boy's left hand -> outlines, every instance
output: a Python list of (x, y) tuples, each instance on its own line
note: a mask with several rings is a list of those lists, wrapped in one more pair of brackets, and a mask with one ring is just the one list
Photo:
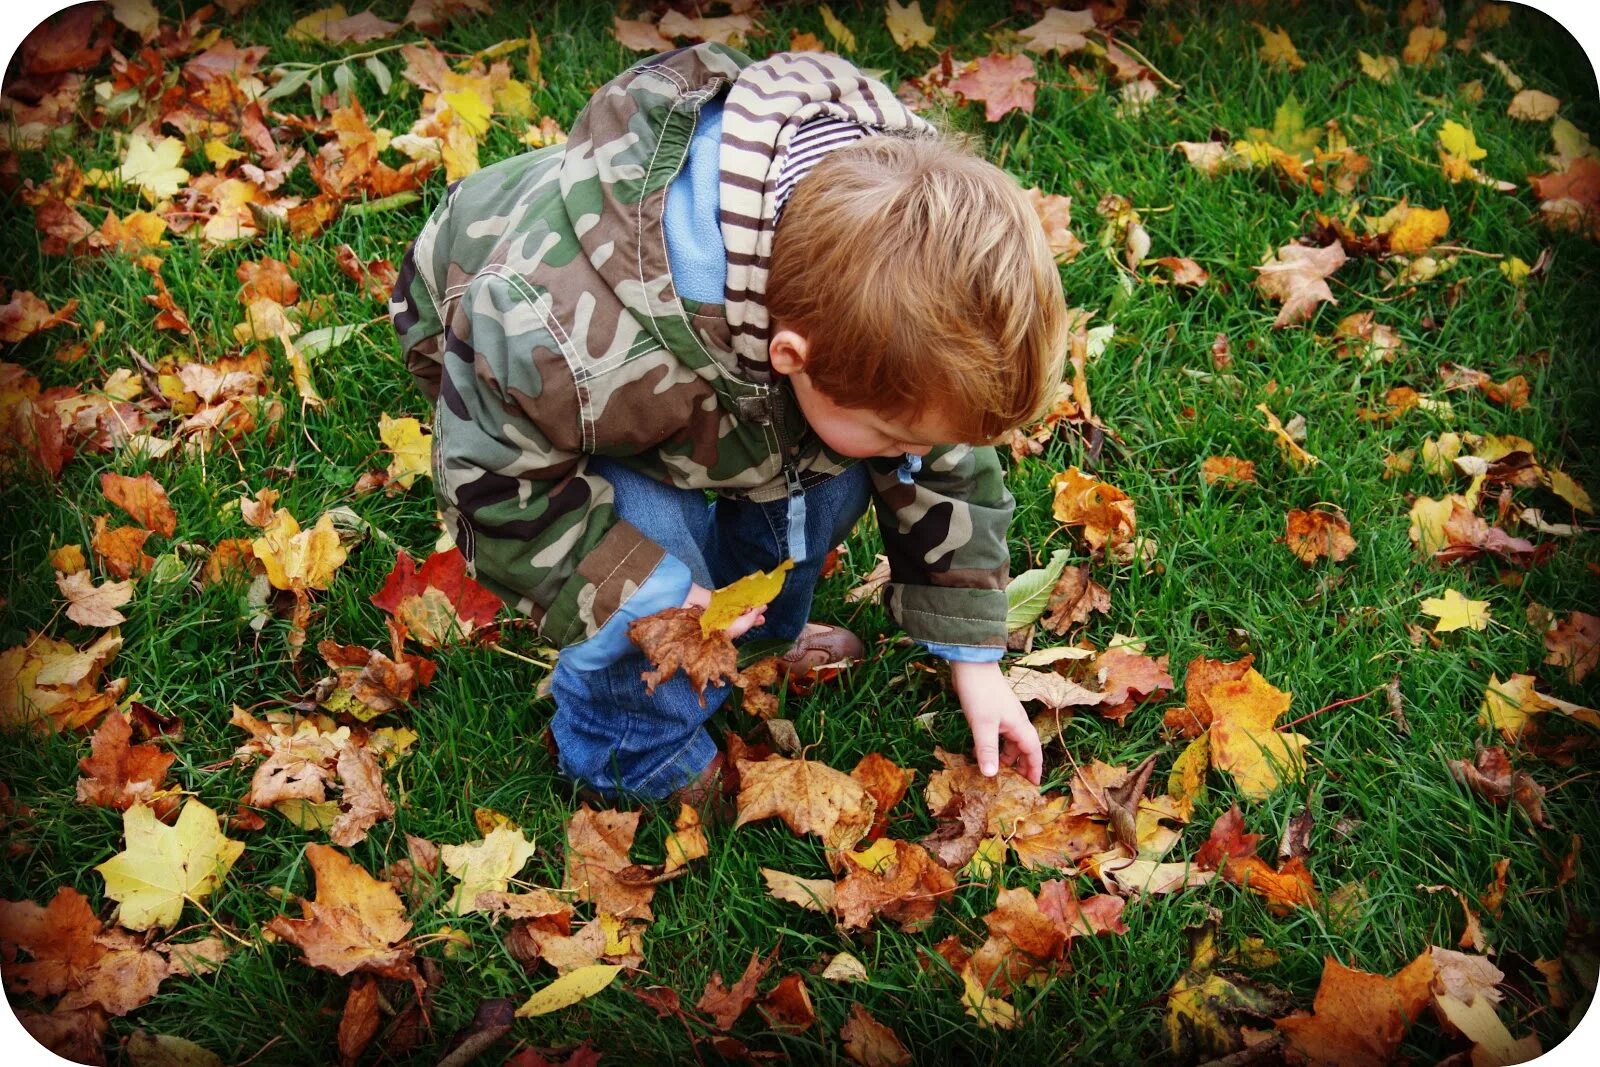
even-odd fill
[(981, 772), (986, 776), (994, 776), (1001, 764), (1015, 767), (1035, 786), (1040, 782), (1042, 771), (1042, 748), (1037, 731), (996, 663), (968, 663), (951, 661), (950, 666), (953, 686), (973, 734), (975, 755)]

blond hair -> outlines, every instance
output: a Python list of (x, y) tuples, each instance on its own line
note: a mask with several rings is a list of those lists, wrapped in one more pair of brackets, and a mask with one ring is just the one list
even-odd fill
[(806, 373), (820, 392), (839, 405), (893, 417), (938, 413), (968, 441), (991, 441), (1031, 421), (1054, 399), (1067, 341), (1067, 319), (1060, 278), (1040, 221), (1014, 179), (972, 151), (968, 144), (947, 134), (929, 140), (873, 135), (831, 152), (793, 189), (776, 230), (765, 297), (773, 324), (798, 331), (808, 342)]

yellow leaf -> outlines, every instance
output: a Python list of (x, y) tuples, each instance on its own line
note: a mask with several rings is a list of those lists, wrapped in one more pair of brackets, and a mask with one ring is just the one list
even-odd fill
[(1445, 208), (1431, 209), (1412, 207), (1403, 202), (1378, 219), (1376, 232), (1389, 234), (1391, 251), (1409, 255), (1419, 254), (1430, 248), (1446, 235), (1451, 220)]
[(1530, 265), (1519, 257), (1512, 255), (1501, 261), (1498, 266), (1500, 271), (1512, 285), (1521, 287), (1532, 270)]
[(69, 575), (86, 569), (87, 564), (82, 546), (77, 544), (66, 544), (57, 548), (50, 554), (49, 561), (53, 569), (58, 572)]
[(411, 417), (392, 419), (386, 414), (380, 414), (379, 437), (394, 455), (388, 469), (390, 483), (402, 489), (409, 489), (418, 477), (431, 476), (431, 434), (426, 434), (418, 420)]
[(1491, 618), (1488, 601), (1469, 600), (1453, 588), (1447, 590), (1442, 598), (1427, 598), (1422, 601), (1421, 608), (1424, 614), (1434, 616), (1439, 620), (1434, 629), (1435, 634), (1466, 628), (1485, 630)]
[(1592, 514), (1594, 510), (1592, 500), (1584, 489), (1573, 478), (1557, 469), (1546, 471), (1546, 483), (1551, 490), (1577, 510)]
[(462, 126), (475, 138), (481, 138), (489, 129), (491, 111), (490, 107), (479, 93), (472, 91), (443, 92), (442, 97), (454, 116), (456, 124)]
[(826, 30), (843, 51), (852, 51), (856, 49), (857, 42), (853, 32), (840, 21), (828, 5), (824, 4), (819, 8)]
[(190, 174), (178, 164), (184, 155), (184, 142), (168, 136), (154, 142), (139, 134), (130, 136), (122, 164), (111, 176), (94, 170), (85, 175), (86, 183), (98, 185), (122, 184), (138, 186), (146, 201), (155, 202), (172, 196), (189, 180)]
[(245, 158), (247, 154), (229, 146), (217, 138), (206, 142), (204, 146), (204, 153), (207, 159), (215, 169), (221, 170), (235, 160)]
[(1380, 83), (1389, 81), (1397, 71), (1399, 67), (1399, 62), (1395, 57), (1386, 55), (1372, 56), (1363, 51), (1358, 51), (1358, 59), (1363, 73)]
[(106, 895), (120, 903), (116, 921), (131, 930), (146, 930), (154, 926), (170, 927), (179, 920), (186, 900), (199, 901), (217, 888), (244, 848), (244, 843), (228, 839), (221, 832), (216, 813), (196, 800), (188, 800), (173, 827), (161, 824), (147, 805), (137, 804), (124, 811), (125, 850), (95, 868), (106, 882)]
[(496, 110), (511, 117), (527, 120), (533, 118), (534, 112), (530, 86), (525, 82), (510, 78), (504, 85), (495, 88), (493, 92)]
[(987, 1028), (1012, 1029), (1018, 1024), (1017, 1011), (1013, 1005), (1002, 999), (990, 996), (974, 974), (970, 961), (962, 969), (961, 975), (963, 983), (963, 1003), (966, 1013), (978, 1020), (980, 1025)]
[(920, 0), (913, 0), (908, 4), (899, 3), (895, 0), (887, 0), (886, 15), (886, 24), (897, 46), (904, 52), (919, 46), (932, 47), (935, 33), (934, 28), (926, 23), (920, 5)]
[(1305, 450), (1289, 434), (1276, 415), (1263, 403), (1259, 403), (1255, 406), (1267, 419), (1266, 429), (1274, 436), (1284, 457), (1296, 467), (1302, 469), (1320, 462), (1318, 458)]
[(1407, 43), (1403, 48), (1401, 58), (1407, 65), (1419, 65), (1429, 63), (1447, 42), (1446, 32), (1441, 27), (1419, 26), (1412, 27)]
[(1209, 734), (1203, 733), (1190, 743), (1174, 763), (1169, 774), (1167, 790), (1177, 803), (1192, 808), (1193, 804), (1205, 798), (1205, 775), (1210, 761)]
[(1478, 146), (1472, 131), (1453, 120), (1447, 120), (1442, 126), (1437, 136), (1440, 146), (1448, 153), (1469, 163), (1486, 157), (1487, 151)]
[[(976, 880), (986, 882), (992, 879), (1001, 868), (1007, 852), (1007, 842), (1003, 836), (995, 835), (981, 840), (971, 859), (962, 870), (962, 874)], [(889, 840), (885, 838), (879, 842)]]
[(445, 164), (447, 181), (452, 182), (476, 172), (480, 167), (477, 141), (463, 125), (452, 124), (446, 132), (440, 149), (441, 157)]
[(1252, 23), (1264, 39), (1259, 54), (1263, 61), (1270, 65), (1283, 67), (1290, 70), (1299, 70), (1305, 65), (1288, 34), (1280, 28), (1271, 31), (1262, 23)]
[(704, 610), (700, 620), (702, 634), (706, 635), (725, 629), (749, 608), (768, 604), (777, 596), (783, 585), (785, 576), (793, 566), (793, 560), (788, 558), (770, 572), (757, 571), (712, 592), (710, 601)]
[(312, 42), (327, 40), (326, 25), (347, 18), (347, 12), (342, 4), (335, 4), (316, 11), (297, 20), (288, 30), (285, 35), (291, 41)]
[(324, 514), (313, 529), (303, 531), (288, 509), (279, 509), (261, 536), (252, 542), (252, 550), (265, 566), (269, 582), (277, 589), (328, 589), (337, 568), (344, 562), (347, 553), (341, 544), (330, 515)]
[(558, 978), (534, 994), (516, 1010), (515, 1015), (524, 1018), (544, 1015), (566, 1008), (598, 993), (606, 988), (623, 968), (618, 965), (593, 964), (577, 968)]
[(477, 898), (480, 893), (492, 891), (505, 892), (510, 880), (534, 854), (535, 848), (520, 829), (500, 827), (485, 836), (482, 840), (463, 845), (446, 845), (440, 848), (440, 857), (445, 870), (461, 881), (446, 908), (449, 913), (458, 915), (478, 911)]
[(1292, 694), (1272, 686), (1260, 673), (1251, 668), (1241, 679), (1218, 682), (1206, 694), (1214, 716), (1209, 741), (1213, 767), (1231, 773), (1241, 792), (1254, 801), (1266, 798), (1283, 780), (1299, 780), (1303, 771), (1303, 750), (1310, 742), (1299, 735), (1275, 731), (1276, 720), (1289, 709)]

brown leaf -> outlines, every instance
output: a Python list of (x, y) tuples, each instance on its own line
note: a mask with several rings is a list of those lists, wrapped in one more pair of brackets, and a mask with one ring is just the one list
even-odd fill
[(66, 613), (71, 620), (85, 626), (100, 627), (118, 626), (127, 620), (118, 609), (132, 598), (134, 585), (129, 581), (108, 581), (96, 587), (88, 571), (84, 570), (68, 575), (57, 574), (57, 585), (67, 602)]
[(1024, 55), (1009, 55), (994, 53), (976, 60), (973, 68), (950, 82), (950, 88), (971, 100), (985, 102), (985, 121), (996, 122), (1013, 109), (1032, 114), (1034, 109), (1037, 85), (1034, 79), (1036, 71), (1033, 60)]
[(341, 813), (329, 829), (329, 838), (336, 844), (348, 848), (365, 840), (368, 830), (379, 820), (392, 818), (396, 810), (384, 784), (379, 759), (363, 744), (347, 740), (340, 750), (337, 760), (337, 770), (342, 783)]
[(1346, 559), (1356, 548), (1356, 542), (1351, 535), (1349, 521), (1341, 514), (1319, 510), (1309, 511), (1294, 509), (1287, 513), (1285, 542), (1289, 548), (1302, 562), (1310, 564), (1325, 556), (1337, 562)]
[(1502, 747), (1479, 748), (1471, 764), (1464, 760), (1447, 760), (1450, 772), (1456, 779), (1496, 806), (1503, 806), (1510, 800), (1522, 808), (1535, 827), (1550, 828), (1551, 824), (1545, 818), (1542, 803), (1545, 791), (1527, 772), (1512, 770), (1509, 758)]
[(164, 489), (154, 478), (147, 474), (134, 478), (109, 472), (101, 475), (101, 489), (107, 499), (125, 511), (142, 526), (156, 534), (171, 537), (176, 531), (176, 517)]
[(725, 1031), (731, 1028), (754, 1000), (758, 983), (776, 959), (778, 950), (776, 945), (765, 959), (754, 949), (743, 974), (731, 987), (724, 986), (719, 972), (714, 972), (696, 1003), (696, 1009), (712, 1014), (717, 1029)]
[(132, 735), (131, 727), (119, 712), (108, 714), (92, 738), (91, 755), (80, 760), (79, 766), (85, 776), (79, 779), (76, 788), (78, 802), (124, 810), (137, 802), (152, 806), (159, 818), (165, 818), (178, 804), (175, 796), (157, 796), (164, 784), (167, 772), (177, 755), (152, 744), (128, 745)]
[(642, 674), (648, 692), (653, 693), (656, 686), (669, 678), (681, 668), (705, 703), (704, 690), (709, 684), (733, 681), (738, 674), (737, 652), (725, 631), (715, 630), (709, 635), (702, 633), (700, 623), (701, 609), (697, 607), (669, 609), (630, 623), (628, 635), (657, 669)]
[(152, 532), (142, 527), (126, 525), (108, 529), (106, 515), (96, 516), (91, 547), (97, 559), (105, 569), (118, 578), (127, 579), (143, 574), (153, 565), (154, 559), (143, 551), (143, 546)]
[(1346, 262), (1345, 251), (1337, 243), (1321, 248), (1309, 248), (1298, 245), (1286, 245), (1256, 269), (1260, 274), (1256, 283), (1262, 294), (1283, 304), (1274, 322), (1275, 329), (1298, 323), (1310, 317), (1321, 302), (1337, 303), (1325, 279)]
[(1253, 665), (1253, 654), (1247, 654), (1242, 659), (1230, 663), (1198, 656), (1191, 660), (1185, 670), (1186, 703), (1184, 707), (1168, 709), (1164, 717), (1164, 725), (1182, 737), (1192, 739), (1205, 732), (1212, 722), (1212, 712), (1208, 696), (1210, 689), (1220, 682), (1241, 680)]
[(762, 762), (737, 761), (740, 782), (736, 827), (768, 817), (780, 817), (795, 834), (817, 834), (831, 851), (847, 850), (864, 837), (871, 826), (876, 811), (875, 800), (857, 780), (820, 762), (770, 757)]
[(609, 810), (594, 811), (585, 804), (572, 817), (566, 829), (567, 847), (565, 888), (576, 890), (578, 900), (593, 902), (598, 910), (622, 918), (653, 919), (651, 900), (655, 891), (654, 885), (623, 881), (618, 874), (634, 865), (628, 856), (636, 833), (640, 813)]
[(1580, 683), (1600, 661), (1600, 617), (1581, 611), (1574, 611), (1544, 633), (1544, 643), (1548, 653), (1543, 662), (1565, 668), (1568, 680), (1575, 684)]
[[(936, 863), (926, 849), (917, 844), (885, 838), (864, 853), (843, 852), (845, 876), (836, 886), (835, 909), (845, 929), (866, 928), (877, 915), (899, 923), (903, 931), (910, 932), (920, 929), (932, 919), (938, 900), (954, 894), (955, 880), (950, 871)], [(880, 852), (884, 855), (881, 862), (875, 862)]]
[(848, 1020), (839, 1031), (846, 1056), (863, 1067), (910, 1067), (913, 1062), (911, 1054), (900, 1041), (892, 1029), (878, 1021), (858, 1002), (851, 1002)]
[(412, 949), (403, 941), (411, 926), (399, 897), (391, 883), (379, 882), (334, 847), (311, 843), (305, 852), (316, 878), (316, 898), (300, 900), (305, 918), (296, 920), (277, 915), (268, 924), (269, 931), (302, 949), (308, 965), (342, 975), (358, 971), (421, 983), (412, 958)]
[(1109, 591), (1090, 577), (1088, 566), (1068, 565), (1062, 572), (1051, 592), (1042, 621), (1043, 626), (1054, 634), (1061, 635), (1074, 626), (1086, 624), (1093, 613), (1109, 614), (1111, 605)]
[(799, 1033), (808, 1029), (816, 1022), (816, 1015), (802, 974), (793, 973), (782, 978), (777, 985), (764, 996), (757, 1007), (772, 1029), (787, 1033)]
[(368, 974), (357, 974), (350, 985), (337, 1031), (337, 1044), (341, 1063), (347, 1067), (355, 1063), (375, 1035), (380, 1022), (379, 1013), (380, 993), (376, 980)]
[[(39, 997), (54, 996), (81, 987), (90, 971), (108, 951), (96, 939), (103, 926), (83, 895), (69, 886), (61, 886), (45, 908), (30, 901), (0, 901), (0, 940), (7, 948), (4, 974), (6, 989)], [(14, 954), (19, 948), (32, 958), (24, 962)]]
[(1326, 958), (1322, 977), (1314, 1001), (1313, 1014), (1298, 1013), (1274, 1022), (1294, 1052), (1313, 1064), (1384, 1064), (1394, 1060), (1409, 1023), (1418, 1017), (1430, 998), (1435, 967), (1429, 950), (1391, 977), (1349, 969), (1330, 956)]
[(1255, 465), (1253, 461), (1243, 460), (1233, 456), (1211, 456), (1203, 460), (1201, 470), (1203, 479), (1208, 484), (1224, 482), (1234, 485), (1252, 484), (1256, 482)]
[(288, 264), (269, 257), (264, 257), (260, 260), (243, 262), (237, 268), (236, 273), (241, 286), (239, 301), (247, 306), (258, 299), (267, 298), (285, 307), (297, 303), (300, 293), (299, 284), (290, 276)]
[(879, 839), (886, 830), (889, 813), (905, 795), (915, 775), (915, 770), (901, 768), (880, 753), (874, 752), (863, 757), (849, 775), (860, 783), (874, 802), (875, 809), (874, 818), (865, 839), (872, 841)]

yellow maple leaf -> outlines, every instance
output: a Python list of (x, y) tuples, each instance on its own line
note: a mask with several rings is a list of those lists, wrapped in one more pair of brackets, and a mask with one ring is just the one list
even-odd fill
[(966, 1013), (976, 1019), (982, 1027), (997, 1029), (1013, 1029), (1018, 1023), (1017, 1009), (1010, 1003), (998, 997), (989, 995), (983, 984), (974, 973), (970, 961), (962, 967), (961, 975), (963, 983), (963, 1003)]
[(1404, 200), (1374, 222), (1374, 233), (1388, 233), (1390, 251), (1410, 255), (1419, 254), (1429, 249), (1445, 236), (1449, 229), (1450, 218), (1446, 208), (1430, 209), (1412, 207)]
[(1478, 716), (1479, 724), (1497, 729), (1507, 742), (1515, 743), (1534, 728), (1533, 717), (1552, 711), (1557, 711), (1592, 726), (1600, 726), (1600, 712), (1534, 691), (1536, 680), (1531, 674), (1513, 674), (1505, 681), (1499, 680), (1496, 674), (1491, 675)]
[(1490, 618), (1489, 602), (1485, 601), (1469, 600), (1458, 591), (1450, 587), (1441, 598), (1425, 598), (1420, 605), (1423, 613), (1436, 617), (1439, 621), (1434, 628), (1434, 633), (1443, 633), (1465, 628), (1482, 631), (1487, 628)]
[(770, 572), (756, 571), (712, 592), (710, 601), (703, 611), (700, 621), (702, 635), (706, 635), (725, 629), (749, 608), (768, 604), (777, 596), (782, 587), (787, 573), (794, 565), (793, 559), (786, 559)]
[(231, 147), (219, 139), (213, 139), (206, 142), (203, 147), (205, 156), (215, 169), (220, 170), (235, 160), (245, 158), (247, 154)]
[(215, 812), (193, 798), (187, 802), (173, 827), (160, 823), (150, 807), (139, 803), (124, 811), (125, 850), (95, 868), (105, 880), (107, 896), (119, 902), (117, 922), (132, 930), (146, 930), (154, 926), (170, 927), (179, 920), (185, 901), (199, 901), (217, 888), (243, 850), (245, 843), (224, 837)]
[(1487, 151), (1477, 145), (1473, 131), (1453, 120), (1447, 120), (1442, 126), (1437, 136), (1438, 142), (1444, 151), (1469, 163), (1487, 157)]
[(470, 90), (443, 92), (442, 97), (453, 117), (452, 122), (462, 127), (475, 138), (480, 138), (489, 130), (491, 107), (478, 92)]
[(318, 10), (299, 19), (287, 30), (285, 36), (292, 41), (310, 42), (325, 41), (328, 37), (326, 26), (330, 23), (338, 22), (349, 16), (343, 4), (335, 4)]
[(477, 898), (480, 893), (494, 891), (504, 893), (511, 878), (518, 873), (535, 852), (535, 846), (519, 828), (499, 827), (478, 841), (462, 845), (446, 845), (440, 848), (440, 859), (445, 870), (461, 882), (447, 905), (448, 912), (457, 915), (478, 911)]
[(441, 144), (441, 157), (445, 164), (447, 181), (452, 182), (476, 172), (480, 167), (477, 141), (462, 124), (451, 124), (447, 130)]
[(1389, 81), (1397, 71), (1399, 67), (1399, 62), (1395, 57), (1387, 55), (1372, 56), (1363, 51), (1358, 51), (1358, 60), (1364, 74), (1372, 79), (1381, 83)]
[(1447, 41), (1447, 35), (1443, 28), (1418, 25), (1411, 29), (1407, 43), (1402, 50), (1401, 58), (1407, 65), (1420, 65), (1430, 63), (1435, 55), (1442, 50)]
[(389, 482), (401, 489), (409, 489), (418, 477), (431, 476), (431, 434), (425, 433), (419, 421), (412, 417), (392, 419), (386, 413), (380, 414), (379, 437), (394, 455), (388, 469)]
[(269, 582), (277, 589), (328, 589), (334, 574), (348, 554), (341, 544), (330, 515), (324, 514), (313, 528), (303, 531), (288, 509), (279, 509), (261, 536), (252, 542), (252, 549), (265, 566)]
[(1292, 694), (1276, 688), (1252, 668), (1241, 679), (1221, 681), (1208, 690), (1207, 699), (1213, 714), (1209, 745), (1213, 767), (1231, 773), (1241, 792), (1254, 801), (1266, 798), (1284, 780), (1298, 780), (1303, 774), (1303, 749), (1311, 742), (1300, 735), (1275, 731), (1276, 720), (1289, 709)]
[(178, 164), (184, 155), (184, 143), (176, 138), (165, 137), (153, 142), (142, 134), (130, 135), (121, 167), (111, 172), (92, 170), (84, 174), (86, 184), (98, 187), (107, 187), (118, 184), (138, 186), (145, 199), (153, 203), (173, 196), (188, 180), (191, 175)]
[(1290, 70), (1299, 70), (1305, 65), (1288, 34), (1280, 28), (1271, 30), (1261, 23), (1252, 23), (1261, 35), (1263, 43), (1259, 51), (1260, 58), (1269, 65), (1283, 67)]
[(932, 47), (935, 33), (934, 28), (926, 22), (921, 9), (920, 0), (913, 0), (908, 4), (899, 3), (895, 0), (887, 0), (886, 11), (886, 24), (897, 46), (904, 52), (916, 47)]

